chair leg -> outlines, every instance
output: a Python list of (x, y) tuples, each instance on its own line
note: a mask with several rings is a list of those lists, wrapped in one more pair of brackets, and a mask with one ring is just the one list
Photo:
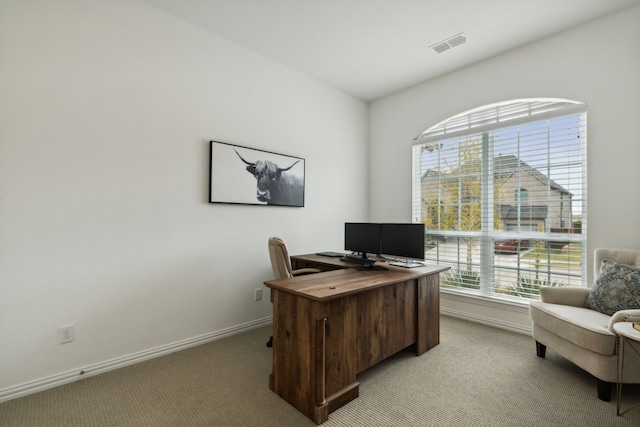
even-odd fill
[(546, 346), (536, 341), (536, 352), (537, 356), (541, 358), (545, 358), (546, 352)]
[(613, 387), (613, 383), (604, 381), (597, 379), (597, 386), (598, 398), (603, 401), (607, 402), (611, 401), (611, 396)]

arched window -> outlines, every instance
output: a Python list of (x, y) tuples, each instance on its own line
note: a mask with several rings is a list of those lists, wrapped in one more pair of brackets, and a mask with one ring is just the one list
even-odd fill
[(540, 286), (585, 286), (586, 270), (586, 107), (584, 103), (555, 99), (524, 99), (489, 105), (459, 114), (433, 126), (415, 138), (413, 149), (413, 218), (425, 223), (427, 231), (426, 259), (453, 267), (440, 278), (442, 290), (469, 292), (493, 298), (515, 298), (538, 299)]

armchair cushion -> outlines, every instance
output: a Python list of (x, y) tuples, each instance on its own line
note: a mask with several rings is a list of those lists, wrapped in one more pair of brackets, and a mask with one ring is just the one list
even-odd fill
[(533, 301), (530, 304), (530, 316), (534, 323), (548, 331), (578, 346), (603, 355), (614, 355), (616, 347), (616, 335), (607, 328), (611, 317), (602, 313), (582, 307)]
[(608, 260), (603, 260), (601, 264), (600, 273), (589, 293), (586, 303), (586, 307), (608, 315), (612, 315), (621, 310), (630, 309), (640, 309), (640, 269), (633, 267), (616, 263)]

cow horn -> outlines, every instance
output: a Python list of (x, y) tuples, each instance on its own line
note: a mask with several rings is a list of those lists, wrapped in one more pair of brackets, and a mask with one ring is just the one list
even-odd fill
[(252, 163), (247, 161), (243, 158), (242, 157), (237, 151), (238, 150), (234, 150), (241, 160), (248, 165), (253, 166), (255, 166), (255, 163)]
[(282, 172), (290, 170), (290, 169), (298, 163), (299, 163), (299, 159), (298, 161), (294, 162), (292, 165), (287, 168), (278, 168), (279, 171)]

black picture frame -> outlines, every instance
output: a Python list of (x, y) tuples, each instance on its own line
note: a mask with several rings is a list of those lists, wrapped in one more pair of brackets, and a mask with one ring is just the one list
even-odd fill
[(305, 193), (305, 159), (301, 158), (218, 141), (210, 141), (209, 199), (210, 203), (275, 206), (304, 207)]

